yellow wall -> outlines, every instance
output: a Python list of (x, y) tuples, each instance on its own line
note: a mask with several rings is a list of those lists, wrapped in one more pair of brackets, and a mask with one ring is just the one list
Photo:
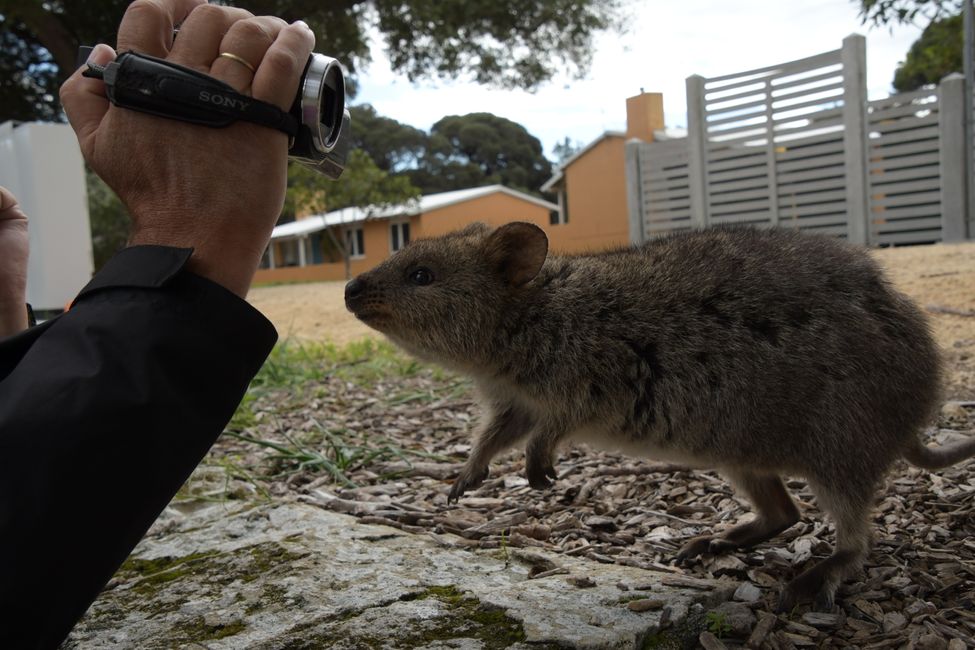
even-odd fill
[(661, 93), (651, 93), (641, 92), (641, 94), (626, 99), (627, 122), (626, 139), (637, 138), (647, 142), (653, 142), (655, 137), (655, 131), (665, 129), (663, 98)]
[[(513, 221), (527, 221), (540, 225), (552, 238), (560, 226), (549, 226), (549, 208), (500, 192), (496, 192), (488, 195), (451, 205), (409, 218), (411, 240), (441, 235), (478, 221), (497, 226)], [(308, 265), (304, 267), (293, 266), (258, 270), (253, 281), (256, 284), (320, 281), (340, 281), (346, 279), (344, 262)], [(351, 273), (353, 277), (372, 268), (390, 256), (390, 224), (399, 220), (382, 219), (356, 224), (363, 227), (365, 257), (351, 260)], [(280, 247), (276, 245), (275, 258), (280, 262), (282, 258)], [(344, 237), (343, 231), (335, 228), (336, 237)]]
[(565, 252), (579, 252), (605, 249), (629, 244), (629, 224), (625, 170), (625, 139), (618, 136), (607, 136), (563, 170), (563, 183), (568, 201), (569, 222), (550, 228), (552, 249)]
[(533, 223), (541, 227), (551, 236), (553, 228), (549, 226), (549, 208), (500, 192), (496, 192), (489, 195), (437, 209), (423, 214), (417, 229), (416, 238), (438, 236), (461, 228), (475, 222), (482, 222), (495, 227), (514, 221), (524, 221)]

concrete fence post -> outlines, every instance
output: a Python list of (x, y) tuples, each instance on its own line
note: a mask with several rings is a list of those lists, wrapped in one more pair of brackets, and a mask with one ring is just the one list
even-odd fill
[(964, 121), (965, 109), (965, 79), (960, 73), (952, 73), (941, 81), (938, 92), (939, 113), (940, 163), (942, 226), (942, 239), (946, 242), (963, 241), (972, 235), (968, 231), (968, 183), (970, 143), (966, 142)]
[(707, 182), (707, 127), (705, 119), (705, 78), (699, 75), (692, 75), (686, 79), (689, 161), (688, 167), (691, 215), (691, 227), (696, 228), (703, 228), (709, 225)]
[(843, 40), (841, 58), (843, 68), (844, 102), (843, 109), (846, 191), (848, 227), (847, 235), (850, 242), (863, 245), (871, 244), (871, 234), (869, 204), (868, 140), (869, 136), (866, 75), (866, 42), (864, 36), (853, 34)]
[(625, 161), (630, 242), (634, 245), (640, 245), (647, 240), (644, 221), (644, 199), (642, 191), (643, 179), (643, 173), (640, 166), (640, 150), (645, 144), (639, 139), (629, 139), (625, 145)]

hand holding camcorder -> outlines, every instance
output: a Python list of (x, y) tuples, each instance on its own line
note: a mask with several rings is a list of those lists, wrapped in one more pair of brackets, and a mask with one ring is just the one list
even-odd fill
[[(350, 143), (350, 115), (345, 106), (345, 76), (337, 60), (318, 53), (311, 54), (302, 74), (297, 95), (289, 111), (285, 112), (274, 105), (237, 92), (232, 86), (210, 76), (172, 62), (132, 51), (120, 53), (116, 60), (104, 66), (89, 63), (84, 76), (104, 80), (109, 101), (118, 106), (165, 117), (213, 127), (222, 127), (244, 120), (281, 130), (289, 136), (289, 158), (336, 180), (344, 170)], [(79, 52), (79, 59), (86, 61), (92, 48), (83, 47)]]

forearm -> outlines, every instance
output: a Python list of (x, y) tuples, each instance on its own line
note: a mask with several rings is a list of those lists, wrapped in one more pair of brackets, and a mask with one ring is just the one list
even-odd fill
[(0, 365), (0, 552), (7, 560), (0, 583), (0, 647), (56, 647), (206, 453), (232, 415), (250, 381), (272, 347), (276, 336), (271, 324), (237, 296), (182, 269), (186, 256), (169, 249), (157, 250), (164, 262), (136, 270), (109, 263), (67, 313), (54, 321), (4, 343), (0, 350), (0, 361), (12, 359), (12, 365)]
[(13, 335), (26, 329), (28, 325), (28, 317), (24, 292), (18, 292), (12, 297), (8, 297), (0, 296), (0, 338)]
[[(152, 245), (194, 249), (187, 263), (187, 270), (220, 285), (240, 297), (245, 298), (270, 236), (270, 228), (265, 232), (253, 232), (240, 229), (236, 232), (209, 232), (204, 225), (190, 231), (182, 232), (165, 229), (140, 228), (135, 230), (129, 238), (130, 246)], [(274, 220), (268, 217), (267, 223), (273, 224)]]

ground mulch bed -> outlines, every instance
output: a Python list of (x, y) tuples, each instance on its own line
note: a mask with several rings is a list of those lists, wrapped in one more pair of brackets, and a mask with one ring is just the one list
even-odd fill
[[(807, 607), (775, 615), (777, 592), (786, 581), (830, 552), (834, 534), (802, 479), (787, 482), (803, 513), (802, 521), (778, 537), (751, 550), (700, 559), (687, 567), (674, 565), (673, 556), (686, 538), (728, 527), (748, 515), (748, 507), (717, 474), (577, 447), (564, 449), (556, 468), (561, 476), (552, 488), (540, 492), (527, 487), (523, 454), (515, 451), (495, 459), (487, 482), (452, 506), (445, 501), (449, 487), (471, 447), (471, 435), (481, 414), (468, 382), (432, 369), (402, 362), (389, 372), (356, 373), (371, 362), (368, 353), (359, 358), (325, 361), (313, 379), (289, 387), (263, 390), (247, 403), (249, 418), (240, 419), (218, 443), (201, 473), (220, 467), (231, 477), (210, 494), (300, 499), (381, 524), (432, 537), (447, 546), (506, 550), (542, 548), (562, 554), (639, 567), (685, 585), (702, 578), (723, 580), (748, 615), (715, 620), (699, 641), (700, 647), (804, 648), (808, 647), (957, 649), (975, 647), (975, 460), (933, 474), (898, 463), (876, 496), (874, 547), (860, 577), (842, 586), (833, 612), (813, 612)], [(929, 438), (940, 443), (975, 432), (975, 243), (886, 250), (875, 253), (897, 285), (927, 311), (946, 360), (946, 405)], [(344, 342), (363, 332), (342, 310), (340, 283), (258, 289), (250, 298), (284, 332), (299, 340), (331, 339)], [(535, 577), (561, 574), (559, 565), (541, 563), (532, 569)], [(565, 588), (584, 589), (585, 581), (573, 581)]]
[[(747, 515), (748, 506), (714, 473), (574, 447), (564, 450), (556, 467), (561, 476), (553, 488), (540, 492), (527, 487), (522, 453), (514, 451), (495, 460), (487, 483), (452, 506), (445, 501), (449, 486), (468, 453), (479, 411), (467, 383), (429, 369), (412, 367), (408, 373), (363, 383), (325, 371), (319, 382), (300, 391), (267, 391), (250, 404), (255, 421), (219, 441), (210, 462), (233, 459), (237, 483), (259, 490), (270, 498), (297, 498), (374, 523), (432, 536), (445, 546), (488, 549), (543, 548), (558, 553), (644, 568), (672, 581), (693, 584), (695, 578), (720, 578), (756, 616), (702, 640), (709, 647), (767, 647), (956, 648), (975, 647), (975, 511), (975, 462), (932, 473), (898, 465), (877, 498), (875, 547), (859, 579), (842, 587), (835, 611), (822, 613), (803, 608), (783, 615), (773, 614), (778, 590), (789, 578), (830, 552), (834, 533), (801, 479), (787, 482), (804, 513), (802, 521), (771, 542), (751, 550), (713, 557), (679, 568), (672, 560), (683, 539), (726, 527)], [(948, 403), (932, 437), (940, 443), (960, 435), (975, 435), (975, 401)], [(540, 564), (532, 570), (542, 576), (562, 573), (559, 565)], [(566, 588), (586, 588), (571, 582)]]

